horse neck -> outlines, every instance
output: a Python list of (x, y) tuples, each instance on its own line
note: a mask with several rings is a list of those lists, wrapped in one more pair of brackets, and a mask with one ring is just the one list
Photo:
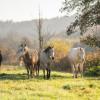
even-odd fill
[(29, 52), (26, 52), (24, 56), (26, 60), (27, 59), (31, 59), (30, 58)]
[(49, 54), (49, 52), (47, 52), (45, 53), (47, 58), (49, 59), (47, 60), (51, 60)]
[(84, 60), (85, 60), (85, 52), (83, 48), (81, 48), (78, 52), (78, 54), (77, 54), (79, 58), (79, 59)]

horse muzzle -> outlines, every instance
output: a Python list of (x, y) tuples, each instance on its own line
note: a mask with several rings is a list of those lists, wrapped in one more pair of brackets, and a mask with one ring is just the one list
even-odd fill
[(52, 60), (54, 60), (54, 57), (52, 57)]

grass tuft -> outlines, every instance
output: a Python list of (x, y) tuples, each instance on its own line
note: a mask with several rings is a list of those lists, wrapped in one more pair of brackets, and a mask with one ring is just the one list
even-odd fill
[(64, 87), (63, 85), (63, 89), (67, 90), (71, 90), (73, 88), (69, 85), (65, 85)]

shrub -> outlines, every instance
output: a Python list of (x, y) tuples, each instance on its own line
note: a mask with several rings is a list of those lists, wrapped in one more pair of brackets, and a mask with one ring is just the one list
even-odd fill
[(86, 76), (100, 76), (100, 66), (94, 66), (96, 67), (92, 67), (88, 69), (85, 73)]
[(100, 66), (100, 51), (99, 50), (95, 50), (97, 51), (91, 52), (86, 53), (86, 59), (85, 66), (91, 67), (92, 66)]

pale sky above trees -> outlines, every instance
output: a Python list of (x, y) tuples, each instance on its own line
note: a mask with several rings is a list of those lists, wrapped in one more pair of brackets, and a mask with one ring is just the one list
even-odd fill
[(62, 16), (66, 14), (59, 12), (59, 10), (62, 6), (62, 2), (65, 0), (0, 0), (0, 20), (6, 21), (7, 20), (19, 21), (28, 20), (36, 19), (38, 18), (39, 4), (40, 6), (41, 12), (41, 16), (44, 18), (51, 18), (59, 16)]

